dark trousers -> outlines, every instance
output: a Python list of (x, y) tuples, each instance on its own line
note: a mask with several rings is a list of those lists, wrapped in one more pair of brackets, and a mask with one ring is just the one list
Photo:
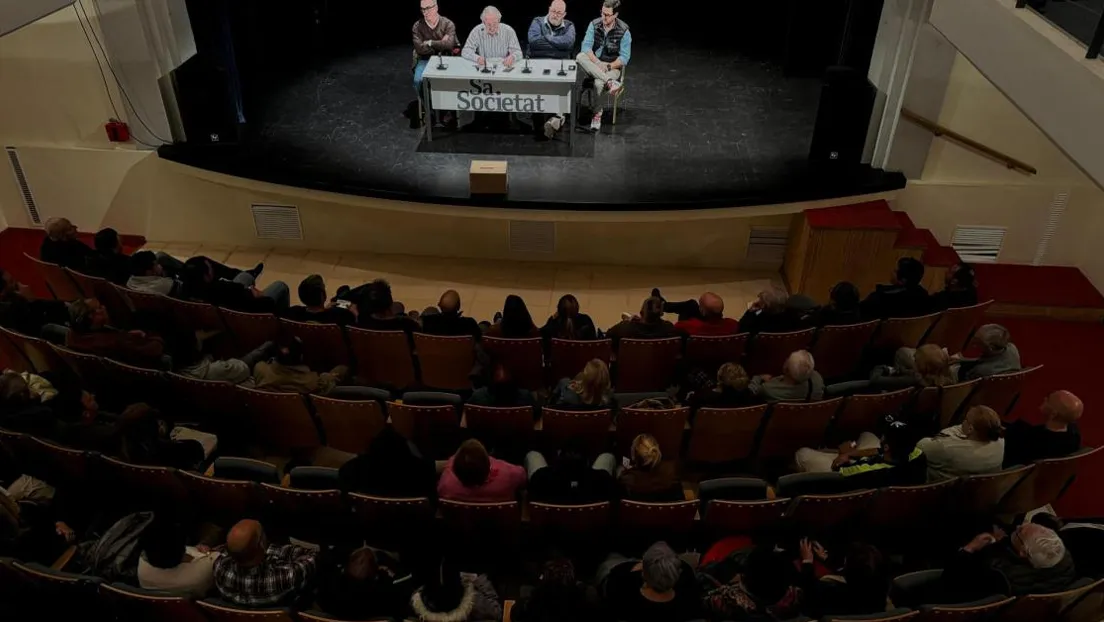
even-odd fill
[(664, 302), (664, 313), (673, 313), (678, 315), (678, 321), (683, 321), (696, 318), (702, 318), (700, 307), (697, 300), (689, 300), (682, 302)]

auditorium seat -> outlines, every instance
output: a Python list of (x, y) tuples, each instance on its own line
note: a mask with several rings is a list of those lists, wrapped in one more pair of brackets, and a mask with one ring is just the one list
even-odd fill
[(84, 486), (88, 481), (90, 471), (89, 454), (82, 450), (65, 447), (33, 436), (24, 435), (20, 444), (21, 466), (24, 473), (45, 481), (56, 487)]
[(867, 347), (880, 322), (876, 320), (859, 324), (821, 327), (817, 332), (811, 352), (814, 356), (815, 368), (825, 380), (849, 378), (858, 369)]
[(745, 367), (748, 374), (752, 376), (763, 374), (768, 374), (773, 376), (781, 374), (783, 364), (793, 351), (809, 349), (815, 330), (810, 329), (781, 333), (760, 333), (753, 338), (750, 345), (750, 353), (747, 357)]
[(449, 458), (459, 445), (460, 439), (459, 417), (456, 408), (450, 405), (421, 406), (391, 402), (386, 406), (393, 428), (403, 437), (413, 442), (426, 457), (440, 460)]
[(988, 308), (993, 304), (993, 299), (970, 307), (952, 308), (945, 310), (925, 338), (923, 344), (935, 344), (947, 349), (949, 353), (954, 354), (960, 352), (967, 347), (968, 342), (975, 330), (983, 321)]
[(29, 363), (35, 373), (39, 375), (49, 372), (65, 373), (69, 371), (68, 364), (56, 353), (48, 342), (42, 339), (29, 336), (10, 330), (0, 328), (0, 333), (7, 337), (11, 343), (17, 347)]
[(615, 383), (618, 392), (632, 392), (665, 391), (674, 381), (675, 371), (682, 348), (682, 337), (672, 337), (664, 339), (621, 339), (618, 346)]
[(768, 491), (769, 487), (766, 481), (755, 477), (722, 477), (700, 481), (698, 488), (698, 499), (704, 504), (709, 501), (716, 499), (735, 501), (756, 500), (763, 500), (768, 498)]
[(938, 516), (944, 512), (958, 483), (956, 479), (949, 479), (938, 482), (914, 486), (892, 486), (880, 489), (863, 516), (865, 523), (873, 532), (880, 534), (898, 534), (905, 539), (916, 529), (924, 530), (935, 524)]
[(861, 524), (860, 515), (870, 503), (876, 493), (873, 489), (845, 493), (822, 495), (808, 495), (797, 497), (787, 512), (787, 518), (797, 532), (814, 536), (832, 533), (837, 535), (849, 529), (856, 529)]
[(71, 302), (83, 297), (75, 282), (69, 276), (62, 267), (56, 264), (45, 262), (24, 252), (25, 257), (34, 265), (38, 273), (46, 283), (54, 298), (66, 302)]
[(813, 494), (820, 495), (838, 494), (850, 491), (855, 487), (848, 483), (847, 478), (837, 472), (799, 472), (781, 476), (777, 481), (775, 488), (779, 496), (786, 497), (794, 497)]
[(315, 544), (332, 541), (347, 530), (348, 523), (340, 489), (322, 490), (303, 490), (287, 488), (267, 483), (262, 483), (259, 490), (263, 509), (265, 529), (284, 537), (291, 537)]
[(535, 391), (547, 387), (543, 357), (543, 340), (539, 337), (520, 339), (499, 338), (484, 336), (481, 341), (483, 349), (487, 352), (494, 364), (501, 364), (509, 373), (513, 381), (518, 387), (526, 390)]
[(542, 409), (540, 424), (542, 447), (548, 452), (564, 447), (569, 439), (578, 439), (589, 455), (596, 455), (603, 452), (608, 448), (610, 435), (611, 413), (609, 409), (590, 411), (581, 411), (561, 410), (547, 407)]
[(577, 538), (590, 539), (601, 536), (610, 527), (611, 513), (611, 503), (603, 502), (580, 505), (559, 505), (535, 502), (529, 504), (529, 515), (531, 527), (541, 532), (542, 540), (556, 546), (562, 546), (570, 543)]
[(297, 466), (291, 469), (288, 479), (290, 488), (301, 490), (331, 490), (340, 488), (339, 468), (312, 466)]
[(836, 398), (817, 402), (804, 403), (792, 402), (780, 402), (773, 405), (766, 419), (756, 458), (760, 460), (770, 460), (782, 458), (791, 459), (797, 450), (804, 447), (819, 448), (823, 446), (830, 422), (842, 403), (844, 398)]
[(267, 313), (245, 313), (220, 307), (219, 312), (225, 324), (237, 343), (237, 350), (243, 354), (254, 350), (269, 341), (276, 341), (279, 336), (279, 324), (275, 315)]
[(92, 276), (66, 268), (62, 268), (68, 277), (76, 286), (80, 292), (80, 297), (85, 298), (99, 298), (99, 287), (101, 283), (106, 284), (106, 280), (99, 277)]
[(279, 319), (281, 342), (297, 337), (303, 342), (304, 363), (311, 369), (317, 371), (328, 371), (339, 365), (350, 366), (351, 362), (349, 351), (342, 328), (335, 324), (323, 324), (298, 322), (286, 319)]
[(651, 503), (622, 499), (619, 504), (617, 520), (619, 532), (636, 536), (645, 535), (662, 535), (669, 538), (666, 534), (687, 534), (693, 527), (698, 508), (698, 501), (693, 500), (663, 503)]
[(133, 320), (134, 308), (132, 301), (125, 294), (126, 290), (104, 279), (96, 279), (93, 284), (95, 288), (96, 297), (107, 309), (113, 325), (124, 327), (130, 326)]
[(553, 382), (557, 382), (563, 378), (573, 378), (581, 372), (589, 361), (596, 359), (602, 360), (608, 364), (610, 363), (612, 354), (612, 343), (610, 339), (584, 341), (566, 340), (553, 338), (551, 342), (550, 351), (550, 361)]
[(267, 462), (241, 457), (224, 456), (216, 459), (213, 465), (214, 476), (218, 478), (250, 481), (258, 483), (280, 484), (280, 476), (278, 468), (274, 465)]
[(33, 367), (21, 349), (17, 344), (7, 337), (8, 331), (4, 329), (0, 328), (0, 370), (13, 370), (21, 373), (34, 371)]
[(882, 320), (872, 340), (872, 347), (875, 353), (889, 353), (891, 357), (899, 347), (917, 348), (933, 324), (939, 318), (940, 312), (912, 318), (893, 318)]
[(689, 407), (679, 407), (671, 409), (659, 410), (622, 409), (617, 416), (617, 430), (616, 435), (618, 456), (631, 456), (631, 447), (633, 439), (639, 434), (650, 434), (657, 440), (664, 460), (676, 460), (680, 457), (683, 434), (689, 415)]
[(250, 516), (253, 510), (259, 506), (259, 491), (255, 482), (246, 480), (238, 480), (210, 477), (187, 471), (178, 471), (178, 476), (188, 491), (190, 501), (198, 516), (206, 522), (210, 522), (223, 527), (229, 527), (242, 518)]
[(979, 622), (996, 619), (998, 613), (1010, 605), (1016, 598), (998, 595), (994, 595), (981, 600), (963, 604), (931, 605), (922, 606), (919, 616), (914, 618), (914, 622)]
[(284, 608), (262, 609), (250, 609), (240, 608), (220, 600), (208, 599), (195, 602), (210, 622), (296, 622), (290, 609)]
[(376, 331), (357, 328), (349, 326), (346, 331), (357, 366), (357, 376), (368, 385), (384, 387), (397, 392), (416, 386), (417, 382), (412, 353), (409, 340), (403, 331)]
[(106, 490), (117, 505), (111, 509), (116, 512), (121, 506), (131, 511), (151, 510), (158, 511), (180, 511), (186, 508), (189, 494), (182, 481), (177, 475), (177, 470), (169, 467), (131, 464), (108, 456), (99, 456), (94, 465), (101, 490)]
[(146, 590), (121, 583), (104, 584), (99, 585), (100, 595), (116, 620), (126, 621), (155, 620), (162, 622), (209, 622), (195, 602), (187, 596), (158, 591)]
[(701, 370), (710, 377), (714, 377), (718, 369), (725, 363), (740, 363), (743, 358), (750, 336), (746, 333), (732, 335), (708, 336), (691, 336), (687, 339), (685, 348), (684, 361), (687, 368)]
[(706, 529), (715, 537), (723, 537), (739, 534), (753, 534), (764, 530), (777, 528), (782, 522), (784, 513), (791, 503), (789, 497), (765, 500), (749, 501), (734, 501), (719, 499), (707, 501), (704, 505), (703, 523)]
[(99, 356), (76, 351), (53, 344), (49, 344), (57, 354), (79, 378), (81, 388), (93, 394), (100, 392), (102, 387), (106, 387), (108, 382), (108, 372), (104, 364), (104, 360)]
[(321, 445), (317, 427), (306, 405), (304, 397), (297, 393), (274, 393), (238, 387), (236, 389), (242, 397), (247, 411), (251, 429), (255, 431), (255, 440), (263, 450), (273, 455), (285, 457), (309, 455)]
[(471, 387), (470, 376), (475, 362), (474, 341), (471, 336), (451, 337), (433, 336), (415, 332), (414, 337), (415, 350), (420, 366), (422, 384), (429, 388), (450, 391), (469, 391)]
[(500, 456), (504, 454), (519, 457), (524, 455), (533, 437), (534, 421), (534, 408), (529, 406), (513, 407), (493, 407), (468, 404), (463, 409), (464, 420), (469, 434), (482, 442), (489, 450)]
[(177, 327), (206, 334), (204, 336), (225, 330), (225, 325), (216, 307), (207, 303), (189, 301), (168, 297), (166, 303), (172, 315), (171, 316)]
[(335, 399), (319, 396), (310, 396), (310, 401), (324, 433), (327, 446), (343, 451), (356, 454), (365, 452), (373, 439), (381, 433), (386, 426), (386, 418), (380, 403), (374, 400), (368, 401), (351, 401)]
[(21, 594), (21, 598), (29, 599), (34, 603), (35, 619), (44, 620), (106, 620), (108, 612), (105, 603), (99, 597), (98, 588), (102, 581), (99, 577), (77, 574), (55, 570), (37, 563), (12, 562), (12, 568), (24, 577), (22, 583), (29, 588), (28, 592)]
[(1096, 582), (1089, 590), (1065, 608), (1062, 614), (1061, 622), (1100, 622), (1101, 614), (1104, 609), (1104, 583)]
[(695, 415), (691, 429), (687, 458), (690, 463), (722, 464), (751, 459), (754, 451), (757, 433), (761, 425), (768, 406), (761, 405), (739, 408), (700, 408)]
[(903, 622), (907, 620), (911, 621), (919, 615), (919, 612), (903, 608), (896, 608), (883, 613), (859, 615), (837, 615), (825, 616), (821, 618), (821, 622), (838, 622), (852, 621), (875, 622)]
[(1093, 456), (1104, 447), (1084, 448), (1069, 456), (1035, 461), (1033, 469), (1001, 500), (1000, 513), (1017, 515), (1026, 513), (1058, 501), (1079, 473), (1089, 473), (1088, 467)]
[(106, 383), (107, 393), (116, 397), (119, 404), (145, 402), (155, 406), (167, 403), (166, 398), (171, 394), (169, 389), (170, 385), (165, 372), (130, 365), (107, 358), (102, 358), (103, 365), (106, 375)]
[(961, 477), (953, 496), (954, 502), (953, 507), (959, 512), (967, 516), (976, 516), (987, 515), (996, 511), (1006, 494), (1035, 469), (1034, 465), (1009, 468), (996, 473), (975, 475)]
[(1063, 611), (1075, 604), (1079, 599), (1104, 585), (1104, 579), (1093, 580), (1088, 578), (1082, 578), (1077, 581), (1072, 588), (1061, 592), (1046, 594), (1031, 594), (1020, 597), (1003, 610), (997, 619), (997, 622), (1036, 622), (1044, 620), (1059, 620)]
[[(237, 391), (237, 387), (229, 382), (197, 379), (169, 372), (167, 379), (176, 412), (181, 413), (187, 421), (197, 421), (217, 431), (232, 430), (235, 423), (239, 426), (247, 422), (243, 412), (245, 402), (241, 393)], [(238, 434), (246, 432), (239, 429)]]
[(347, 496), (354, 528), (357, 534), (365, 537), (371, 546), (393, 546), (398, 538), (401, 543), (405, 539), (421, 540), (434, 519), (434, 512), (431, 501), (428, 497), (401, 498), (390, 498), (350, 492)]
[(982, 405), (990, 407), (1002, 418), (1007, 417), (1011, 412), (1019, 398), (1021, 392), (1031, 376), (1043, 366), (1039, 365), (1019, 371), (985, 377), (980, 379), (977, 387), (969, 399), (968, 406)]
[(129, 301), (131, 308), (137, 313), (141, 313), (153, 317), (170, 317), (170, 309), (167, 297), (157, 294), (135, 291), (112, 283), (111, 286), (122, 296)]
[(477, 557), (482, 549), (492, 557), (512, 558), (517, 549), (517, 539), (520, 533), (521, 508), (517, 501), (486, 503), (472, 503), (441, 499), (439, 506), (447, 539), (445, 547)]
[(919, 422), (923, 421), (934, 427), (933, 433), (956, 424), (961, 418), (961, 408), (980, 382), (975, 379), (941, 387), (926, 387), (917, 392), (914, 398), (905, 406), (906, 415)]
[(827, 446), (836, 446), (840, 443), (857, 439), (862, 432), (873, 432), (886, 415), (897, 415), (914, 395), (914, 389), (909, 388), (887, 393), (850, 395), (846, 398), (830, 429)]

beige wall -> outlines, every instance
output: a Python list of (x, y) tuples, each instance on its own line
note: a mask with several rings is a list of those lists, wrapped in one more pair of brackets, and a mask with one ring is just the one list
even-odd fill
[[(962, 55), (956, 57), (938, 123), (1037, 167), (1039, 174), (1031, 177), (1008, 169), (1002, 164), (939, 137), (933, 142), (921, 179), (910, 182), (895, 206), (908, 212), (918, 226), (930, 228), (941, 243), (949, 243), (957, 225), (1005, 226), (1007, 231), (999, 261), (1003, 263), (1031, 263), (1035, 258), (1049, 221), (1051, 203), (1058, 192), (1069, 192), (1069, 204), (1054, 233), (1042, 264), (1084, 266), (1100, 216), (1104, 211), (1104, 193), (1063, 154), (1051, 141)], [(1104, 288), (1104, 280), (1093, 280), (1098, 287)], [(1084, 271), (1095, 279), (1089, 268)]]

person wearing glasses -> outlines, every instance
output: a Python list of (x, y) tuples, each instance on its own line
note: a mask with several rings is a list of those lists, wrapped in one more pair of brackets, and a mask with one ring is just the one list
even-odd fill
[(579, 67), (594, 79), (594, 95), (593, 99), (595, 110), (590, 127), (595, 132), (600, 131), (603, 107), (601, 96), (604, 91), (614, 96), (623, 88), (620, 80), (623, 68), (630, 62), (632, 41), (629, 26), (619, 18), (620, 0), (603, 0), (601, 17), (594, 20), (589, 24), (582, 43), (582, 50), (577, 57)]
[[(452, 56), (460, 47), (454, 22), (439, 13), (437, 0), (420, 0), (421, 19), (417, 20), (412, 27), (412, 37), (416, 61), (414, 69), (414, 87), (420, 100), (423, 95), (422, 86), (424, 72), (431, 57), (439, 55)], [(443, 111), (442, 122), (446, 125), (454, 123), (455, 117), (453, 111)]]
[[(481, 23), (472, 30), (461, 52), (461, 56), (481, 68), (489, 66), (496, 72), (498, 64), (502, 66), (504, 71), (514, 67), (522, 55), (522, 50), (515, 30), (510, 26), (502, 23), (502, 14), (495, 6), (486, 6), (481, 13)], [(488, 128), (493, 120), (496, 126), (507, 127), (510, 121), (510, 113), (497, 113), (482, 111), (476, 111), (475, 120), (464, 128), (470, 130), (480, 130)]]
[[(574, 24), (566, 18), (566, 3), (562, 0), (553, 0), (547, 15), (535, 17), (528, 30), (528, 58), (570, 59), (574, 48), (576, 35)], [(564, 115), (550, 115), (542, 113), (533, 113), (533, 129), (538, 139), (551, 139), (564, 123)]]

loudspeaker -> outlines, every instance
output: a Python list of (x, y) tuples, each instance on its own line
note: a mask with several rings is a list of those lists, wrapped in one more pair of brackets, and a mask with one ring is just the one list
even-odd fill
[(205, 0), (188, 0), (186, 4), (197, 52), (170, 74), (187, 142), (191, 144), (231, 144), (239, 142), (243, 137), (245, 119), (243, 109), (241, 84), (238, 71), (231, 27), (228, 3)]
[(852, 67), (829, 67), (824, 76), (816, 123), (810, 150), (810, 160), (816, 163), (829, 163), (845, 165), (858, 165), (861, 161), (876, 94), (875, 88), (864, 73)]

